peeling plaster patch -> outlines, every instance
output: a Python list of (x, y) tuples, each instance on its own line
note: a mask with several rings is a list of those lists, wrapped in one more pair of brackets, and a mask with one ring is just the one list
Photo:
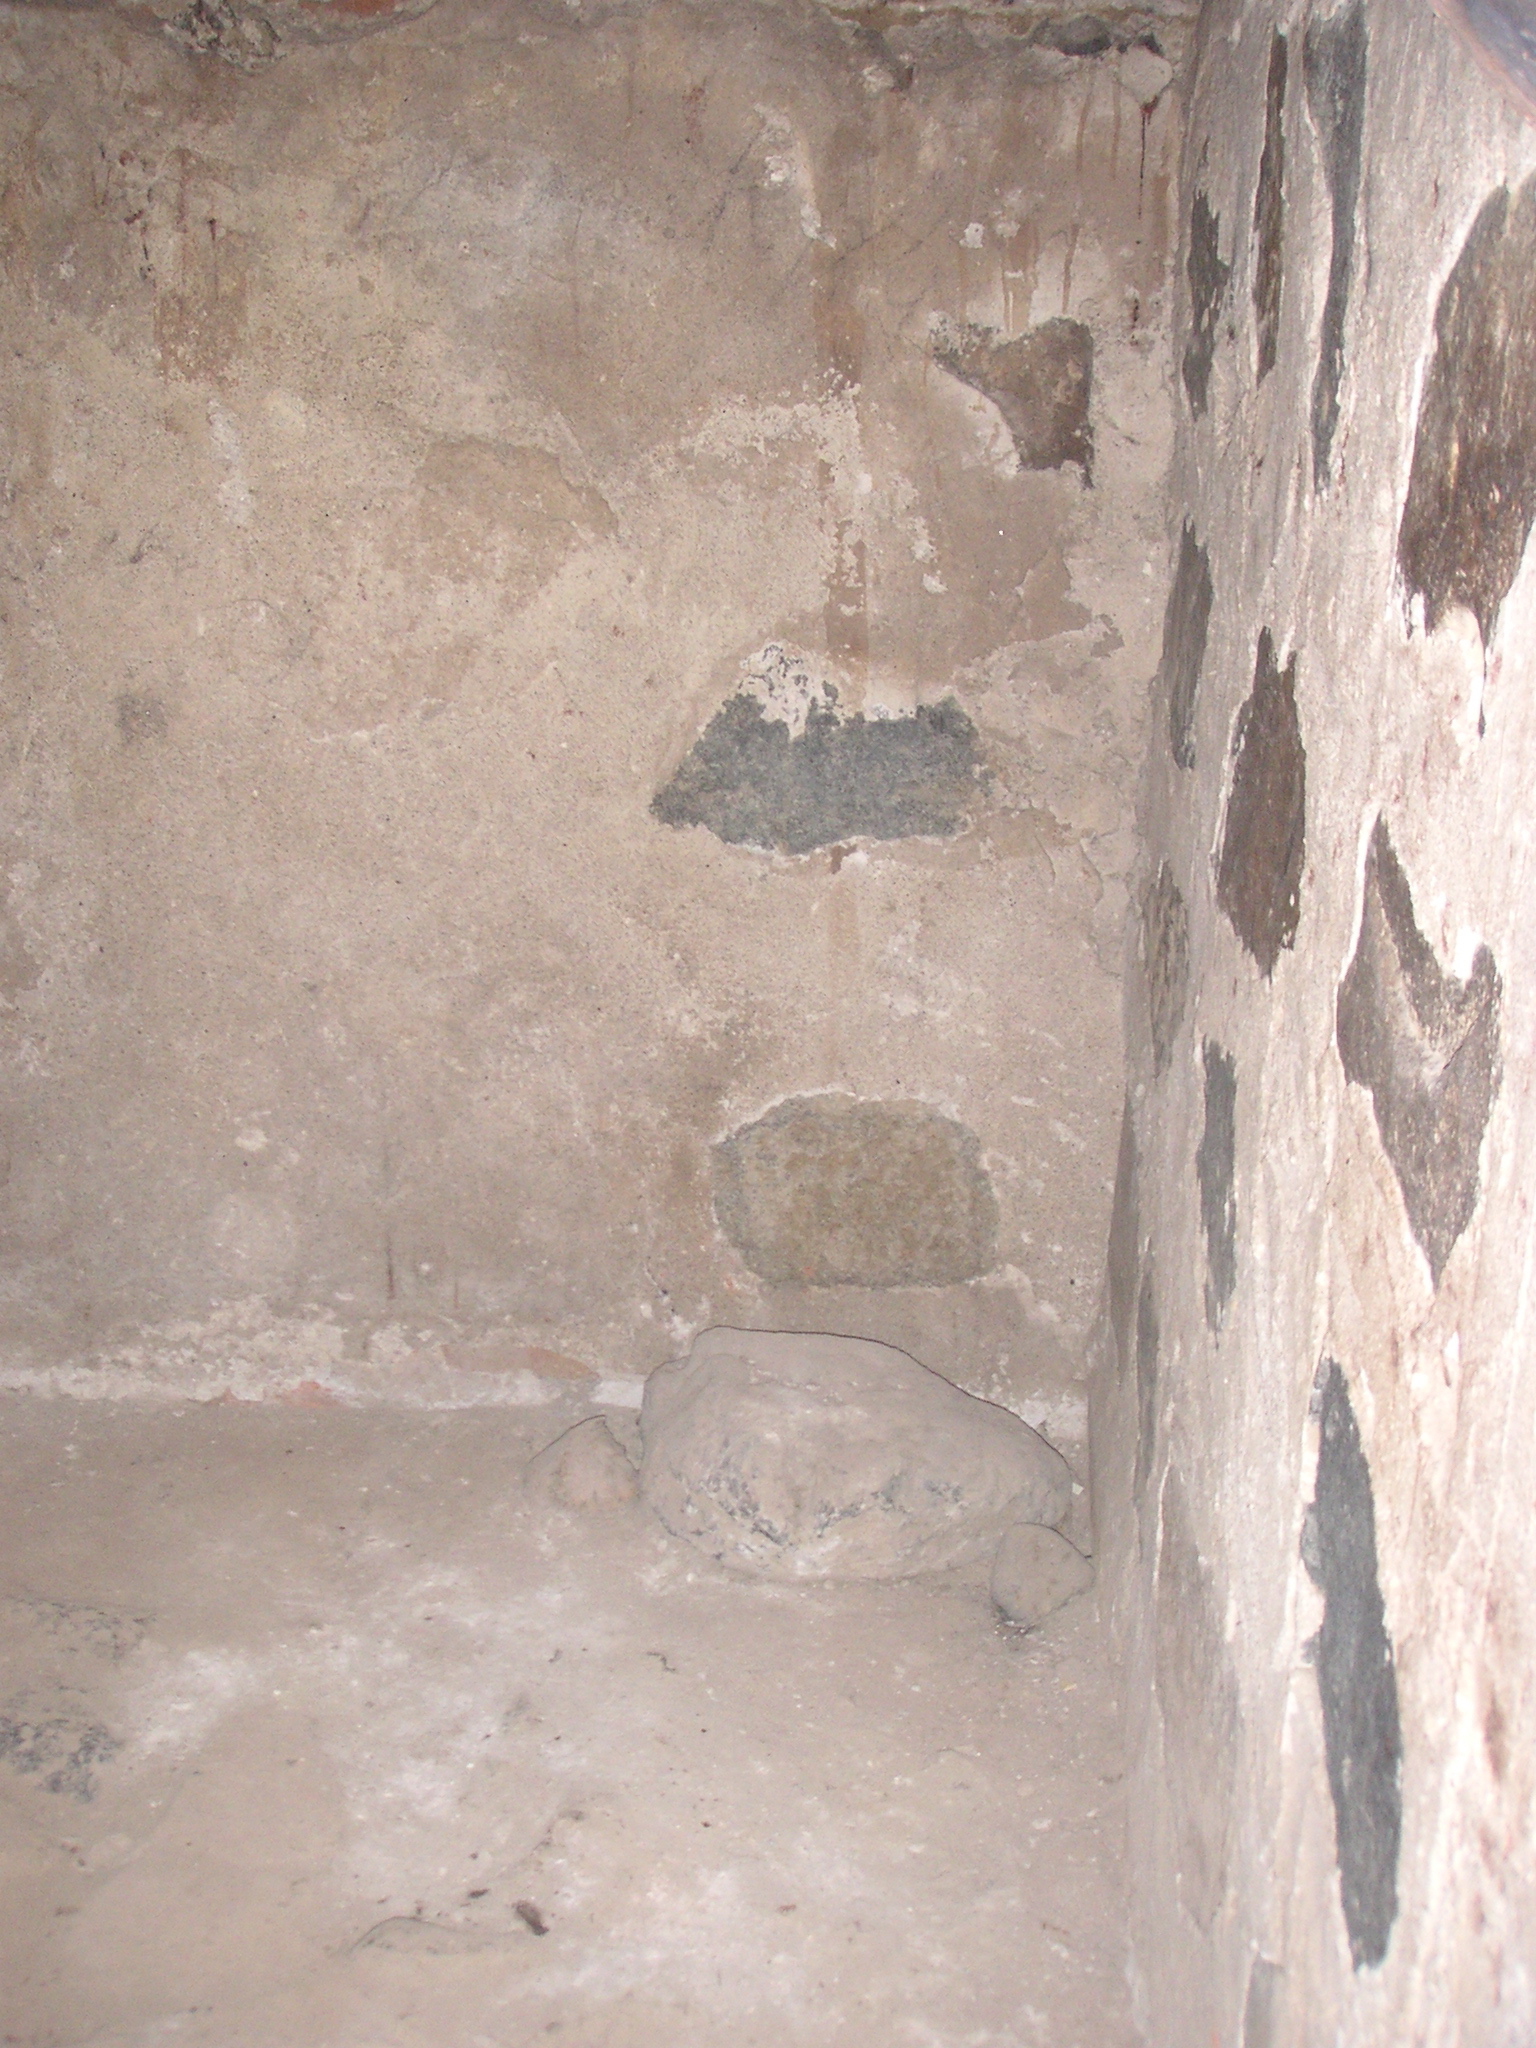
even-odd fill
[(722, 1228), (753, 1272), (772, 1282), (817, 1286), (860, 1285), (869, 1287), (948, 1285), (974, 1278), (994, 1265), (998, 1206), (973, 1132), (922, 1103), (830, 1095), (792, 1098), (714, 1145), (712, 1156), (715, 1212)]
[(1093, 443), (1088, 413), (1092, 379), (1093, 345), (1091, 332), (1082, 322), (1054, 317), (1007, 341), (988, 328), (939, 322), (933, 330), (933, 355), (939, 366), (984, 395), (997, 406), (1007, 424), (1020, 466), (1033, 471), (1059, 467), (1070, 462), (1081, 466), (1085, 482), (1091, 482)]
[(1272, 976), (1280, 949), (1293, 947), (1299, 918), (1299, 895), (1305, 843), (1305, 757), (1295, 703), (1295, 653), (1282, 671), (1277, 668), (1269, 629), (1260, 631), (1253, 692), (1239, 714), (1233, 741), (1235, 763), (1218, 862), (1217, 902), (1266, 977)]
[(1444, 972), (1416, 924), (1410, 888), (1391, 843), (1384, 818), (1378, 819), (1367, 856), (1361, 929), (1355, 954), (1339, 991), (1336, 1016), (1339, 1053), (1348, 1080), (1370, 1088), (1379, 1132), (1401, 1188), (1410, 1226), (1426, 1255), (1436, 1287), (1456, 1241), (1475, 1211), (1479, 1187), (1478, 1156), (1501, 1073), (1499, 1010), (1502, 988), (1493, 955), (1485, 945), (1477, 946), (1464, 981)]
[(1486, 649), (1504, 600), (1517, 574), (1536, 512), (1536, 180), (1513, 196), (1502, 187), (1484, 204), (1439, 298), (1435, 319), (1436, 347), (1425, 380), (1408, 491), (1398, 542), (1398, 560), (1408, 592), (1423, 594), (1427, 628), (1432, 630), (1454, 606), (1464, 605), (1475, 615)]
[(1206, 1241), (1208, 1270), (1205, 1291), (1206, 1320), (1213, 1333), (1218, 1332), (1236, 1283), (1235, 1130), (1236, 1060), (1209, 1038), (1203, 1044), (1204, 1096), (1204, 1129), (1196, 1157), (1202, 1224)]
[(1324, 173), (1331, 200), (1332, 238), (1328, 285), (1321, 325), (1319, 361), (1313, 384), (1311, 410), (1315, 489), (1323, 490), (1329, 481), (1331, 452), (1339, 414), (1339, 394), (1343, 373), (1343, 349), (1359, 194), (1366, 79), (1367, 37), (1362, 0), (1356, 0), (1329, 20), (1309, 22), (1304, 41), (1304, 68), (1308, 106), (1319, 136)]
[(1315, 1494), (1304, 1524), (1301, 1553), (1309, 1575), (1324, 1594), (1324, 1620), (1313, 1645), (1322, 1708), (1328, 1777), (1334, 1805), (1341, 1896), (1354, 1967), (1379, 1964), (1384, 1959), (1397, 1909), (1396, 1875), (1401, 1833), (1401, 1731), (1392, 1647), (1384, 1625), (1370, 1475), (1343, 1372), (1335, 1361), (1325, 1358), (1316, 1377), (1313, 1410), (1321, 1427)]
[(1196, 541), (1193, 525), (1186, 522), (1182, 530), (1178, 561), (1165, 612), (1159, 681), (1168, 689), (1170, 746), (1176, 763), (1185, 769), (1195, 766), (1193, 726), (1196, 695), (1204, 661), (1213, 596), (1208, 550)]
[(1283, 269), (1284, 106), (1288, 65), (1287, 37), (1277, 32), (1272, 37), (1266, 89), (1266, 127), (1255, 196), (1254, 228), (1257, 244), (1253, 288), (1257, 341), (1257, 382), (1262, 383), (1277, 361)]
[(1220, 216), (1212, 212), (1207, 195), (1197, 189), (1192, 204), (1189, 245), (1186, 268), (1191, 300), (1191, 331), (1182, 362), (1183, 379), (1193, 413), (1197, 418), (1207, 410), (1209, 379), (1214, 359), (1217, 323), (1230, 276), (1230, 265), (1221, 260), (1219, 252)]
[(1107, 1255), (1110, 1318), (1119, 1368), (1124, 1371), (1131, 1360), (1131, 1326), (1134, 1306), (1140, 1234), (1136, 1139), (1132, 1103), (1127, 1093), (1123, 1111)]
[(1189, 933), (1187, 906), (1166, 860), (1145, 895), (1142, 916), (1142, 940), (1155, 1074), (1161, 1076), (1168, 1068), (1177, 1034), (1183, 1019), (1188, 985)]
[(650, 807), (657, 820), (673, 826), (704, 825), (724, 842), (797, 854), (858, 838), (951, 837), (962, 830), (978, 793), (977, 734), (971, 720), (953, 697), (898, 717), (839, 716), (835, 689), (828, 685), (823, 694), (805, 697), (803, 713), (786, 702), (784, 711), (804, 719), (799, 733), (751, 686), (742, 687), (716, 714)]

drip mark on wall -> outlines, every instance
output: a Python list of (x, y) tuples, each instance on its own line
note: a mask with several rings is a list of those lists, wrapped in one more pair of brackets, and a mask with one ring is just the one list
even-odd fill
[(1259, 634), (1253, 692), (1239, 714), (1233, 741), (1235, 760), (1218, 861), (1217, 902), (1267, 979), (1272, 975), (1279, 951), (1293, 946), (1299, 919), (1299, 896), (1305, 843), (1305, 758), (1295, 700), (1296, 654), (1279, 670), (1268, 628)]
[(1312, 21), (1306, 31), (1303, 58), (1308, 108), (1318, 132), (1324, 175), (1331, 200), (1331, 251), (1327, 292), (1322, 317), (1319, 361), (1313, 384), (1311, 410), (1315, 490), (1325, 489), (1329, 481), (1332, 445), (1339, 415), (1339, 395), (1343, 372), (1344, 341), (1359, 194), (1366, 79), (1367, 38), (1362, 0), (1357, 0), (1328, 21)]

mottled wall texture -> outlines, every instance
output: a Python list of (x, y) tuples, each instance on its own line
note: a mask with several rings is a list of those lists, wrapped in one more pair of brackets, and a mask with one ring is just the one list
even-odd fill
[(1182, 413), (1169, 510), (1173, 570), (1149, 741), (1127, 987), (1128, 1084), (1095, 1400), (1095, 1505), (1105, 1586), (1126, 1659), (1137, 1996), (1150, 2042), (1273, 2048), (1507, 2048), (1536, 2039), (1536, 1616), (1536, 1246), (1529, 1221), (1536, 1192), (1536, 562), (1536, 130), (1521, 122), (1427, 5), (1355, 0), (1338, 7), (1211, 0), (1202, 12), (1189, 82), (1174, 341)]
[(879, 1336), (1080, 1436), (1083, 1366), (1121, 1117), (1121, 961), (1148, 678), (1158, 663), (1173, 415), (1166, 374), (1180, 8), (1076, 30), (1047, 15), (844, 21), (814, 6), (441, 4), (363, 10), (386, 33), (320, 48), (314, 8), (7, 9), (0, 21), (0, 344), (4, 355), (0, 1282), (11, 1376), (94, 1358), (103, 1387), (155, 1370), (219, 1391), (217, 1362), (397, 1393), (424, 1360), (450, 1399), (454, 1359), (561, 1357), (614, 1376), (644, 1372), (713, 1320)]

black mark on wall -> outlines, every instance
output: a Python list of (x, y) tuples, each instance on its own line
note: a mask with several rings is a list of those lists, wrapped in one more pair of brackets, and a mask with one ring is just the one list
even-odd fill
[(1222, 1629), (1224, 1604), (1194, 1537), (1186, 1496), (1177, 1469), (1170, 1467), (1162, 1491), (1162, 1522), (1154, 1613), (1156, 1685), (1165, 1733), (1165, 1767), (1178, 1837), (1180, 1899), (1200, 1927), (1209, 1927), (1225, 1889), (1231, 1812), (1235, 1794), (1239, 1729), (1238, 1696), (1230, 1651)]
[(944, 369), (994, 401), (1007, 424), (1021, 467), (1033, 470), (1056, 468), (1068, 463), (1080, 464), (1085, 481), (1091, 481), (1093, 443), (1089, 417), (1093, 356), (1092, 334), (1082, 322), (1054, 317), (1005, 342), (989, 329), (972, 325), (940, 333), (934, 338), (934, 360)]
[(1168, 863), (1164, 860), (1144, 899), (1142, 918), (1142, 939), (1155, 1074), (1160, 1076), (1168, 1067), (1185, 1008), (1189, 963), (1189, 934), (1187, 908)]
[(1486, 645), (1518, 569), (1536, 512), (1536, 184), (1535, 180), (1513, 195), (1501, 188), (1484, 204), (1440, 296), (1435, 318), (1436, 348), (1425, 378), (1408, 492), (1399, 535), (1398, 560), (1407, 588), (1424, 596), (1426, 626), (1432, 631), (1450, 607), (1463, 604), (1474, 613)]
[(1131, 1355), (1130, 1342), (1140, 1235), (1137, 1151), (1132, 1103), (1128, 1093), (1124, 1103), (1108, 1245), (1107, 1276), (1111, 1327), (1116, 1349), (1117, 1365), (1122, 1372), (1128, 1367)]
[(1327, 1767), (1335, 1814), (1342, 1904), (1355, 1968), (1381, 1963), (1386, 1953), (1397, 1908), (1396, 1875), (1401, 1833), (1401, 1732), (1392, 1648), (1384, 1625), (1370, 1476), (1343, 1373), (1331, 1358), (1319, 1367), (1312, 1409), (1321, 1427), (1315, 1496), (1304, 1523), (1302, 1554), (1307, 1570), (1324, 1595), (1324, 1618), (1313, 1648), (1322, 1706)]
[(1327, 486), (1343, 371), (1344, 338), (1358, 207), (1366, 79), (1367, 40), (1363, 0), (1356, 0), (1329, 20), (1309, 22), (1304, 41), (1304, 67), (1308, 107), (1318, 132), (1324, 172), (1331, 200), (1331, 251), (1328, 284), (1320, 333), (1320, 359), (1313, 383), (1311, 413), (1315, 489)]
[(1235, 763), (1218, 860), (1217, 901), (1266, 977), (1271, 976), (1280, 950), (1293, 946), (1299, 918), (1299, 896), (1305, 840), (1305, 759), (1295, 701), (1296, 655), (1280, 671), (1268, 628), (1260, 631), (1253, 692), (1239, 714), (1234, 736)]
[(1266, 92), (1266, 127), (1255, 196), (1254, 219), (1256, 250), (1253, 292), (1257, 339), (1257, 381), (1262, 383), (1277, 361), (1283, 266), (1284, 105), (1288, 65), (1288, 39), (1277, 31), (1272, 37)]
[(1195, 700), (1204, 661), (1213, 593), (1207, 548), (1196, 541), (1193, 526), (1186, 522), (1182, 530), (1178, 560), (1165, 611), (1159, 678), (1168, 690), (1170, 746), (1176, 763), (1183, 768), (1193, 768), (1195, 757), (1193, 732)]
[(1500, 978), (1490, 949), (1479, 946), (1467, 982), (1446, 974), (1416, 924), (1411, 893), (1382, 818), (1377, 820), (1367, 857), (1360, 937), (1336, 1003), (1337, 1043), (1347, 1078), (1371, 1090), (1377, 1126), (1401, 1188), (1410, 1225), (1429, 1262), (1437, 1286), (1453, 1246), (1472, 1217), (1478, 1197), (1478, 1155), (1500, 1077)]
[(1191, 300), (1191, 331), (1182, 362), (1182, 375), (1193, 413), (1200, 417), (1207, 408), (1209, 379), (1214, 357), (1217, 327), (1231, 269), (1219, 256), (1220, 217), (1212, 212), (1206, 193), (1197, 190), (1192, 204), (1190, 238), (1186, 268)]
[(1203, 1044), (1204, 1094), (1204, 1128), (1197, 1154), (1201, 1217), (1207, 1247), (1206, 1316), (1211, 1331), (1218, 1332), (1236, 1281), (1235, 1126), (1236, 1073), (1234, 1057), (1209, 1038)]
[(725, 842), (798, 854), (858, 837), (887, 840), (917, 835), (947, 837), (961, 830), (977, 790), (976, 730), (954, 698), (907, 716), (881, 719), (840, 718), (833, 702), (813, 705), (798, 736), (783, 720), (766, 716), (758, 698), (743, 690), (721, 707), (650, 807), (660, 822), (675, 826), (702, 824)]

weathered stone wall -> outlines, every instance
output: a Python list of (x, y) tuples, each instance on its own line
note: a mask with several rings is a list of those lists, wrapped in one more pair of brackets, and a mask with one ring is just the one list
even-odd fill
[(1536, 494), (1536, 141), (1427, 6), (1356, 0), (1340, 8), (1210, 1), (1201, 17), (1186, 120), (1177, 336), (1181, 413), (1171, 510), (1175, 563), (1147, 766), (1127, 1008), (1129, 1077), (1093, 1441), (1101, 1559), (1126, 1654), (1138, 1997), (1154, 2042), (1511, 2044), (1536, 2038), (1536, 1865), (1532, 1745), (1536, 1333), (1531, 1205), (1536, 1189), (1536, 930), (1531, 917), (1536, 728), (1536, 569), (1526, 549)]
[(1162, 489), (1172, 430), (1164, 304), (1178, 107), (1147, 16), (1039, 39), (1040, 18), (911, 17), (883, 30), (810, 8), (672, 4), (603, 10), (445, 0), (426, 16), (339, 49), (221, 42), (252, 10), (191, 9), (205, 55), (100, 13), (6, 11), (0, 22), (4, 405), (3, 1281), (13, 1377), (69, 1355), (110, 1361), (75, 1387), (177, 1373), (210, 1392), (295, 1376), (398, 1391), (414, 1361), (475, 1360), (473, 1398), (495, 1398), (495, 1358), (643, 1372), (708, 1321), (801, 1325), (885, 1338), (1070, 1433), (1083, 1414), (1081, 1374), (1119, 1120), (1121, 942), (1163, 579)]

